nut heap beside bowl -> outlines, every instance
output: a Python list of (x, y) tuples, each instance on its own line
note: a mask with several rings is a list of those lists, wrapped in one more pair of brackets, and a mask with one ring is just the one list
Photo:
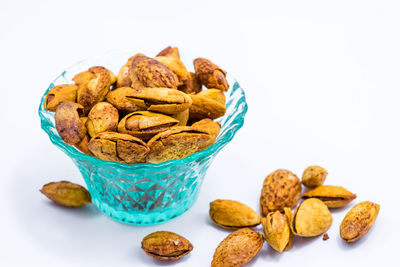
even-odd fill
[[(83, 153), (94, 156), (102, 160), (113, 161), (130, 164), (143, 163), (160, 163), (171, 160), (184, 158), (198, 151), (205, 149), (214, 143), (222, 126), (214, 120), (224, 115), (226, 111), (224, 94), (229, 88), (225, 72), (206, 58), (198, 58), (193, 61), (195, 72), (189, 72), (180, 59), (178, 48), (168, 46), (153, 59), (142, 54), (137, 54), (130, 58), (116, 76), (105, 67), (95, 66), (75, 75), (72, 80), (76, 83), (59, 85), (49, 90), (44, 103), (46, 110), (55, 112), (55, 124), (58, 133), (65, 143), (73, 145)], [(208, 89), (202, 90), (203, 85)]]

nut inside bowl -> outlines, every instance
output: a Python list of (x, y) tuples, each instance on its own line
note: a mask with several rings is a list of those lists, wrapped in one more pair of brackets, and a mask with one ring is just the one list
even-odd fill
[[(217, 120), (221, 123), (221, 130), (214, 144), (204, 150), (195, 153), (185, 158), (167, 161), (159, 164), (141, 163), (132, 165), (110, 161), (106, 161), (84, 154), (74, 147), (65, 143), (58, 134), (55, 125), (53, 112), (47, 111), (44, 107), (45, 98), (48, 91), (56, 85), (72, 83), (72, 76), (93, 66), (103, 66), (118, 74), (119, 68), (136, 52), (129, 50), (111, 52), (106, 54), (81, 61), (66, 70), (52, 82), (42, 97), (39, 109), (42, 129), (46, 132), (53, 143), (71, 158), (82, 174), (92, 198), (92, 202), (105, 214), (120, 222), (137, 225), (150, 225), (165, 222), (182, 214), (192, 206), (198, 197), (199, 191), (207, 170), (214, 158), (225, 145), (230, 142), (238, 130), (242, 127), (247, 109), (247, 105), (244, 92), (237, 81), (227, 73), (227, 80), (231, 88), (226, 93), (226, 104), (227, 110), (225, 115)], [(183, 60), (187, 67), (192, 66), (192, 62)]]

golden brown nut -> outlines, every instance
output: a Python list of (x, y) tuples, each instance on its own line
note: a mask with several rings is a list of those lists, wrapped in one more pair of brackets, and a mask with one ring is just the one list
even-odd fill
[(88, 119), (86, 123), (86, 127), (90, 136), (92, 137), (102, 132), (116, 131), (119, 119), (119, 115), (118, 111), (114, 106), (109, 103), (105, 102), (100, 102), (93, 106), (88, 115)]
[(145, 56), (142, 54), (137, 54), (130, 58), (129, 58), (127, 62), (120, 70), (117, 77), (117, 88), (124, 87), (131, 87), (132, 83), (129, 73), (129, 69), (131, 68), (132, 62), (137, 56)]
[(214, 100), (207, 96), (203, 96), (196, 94), (198, 95), (188, 95), (191, 99), (192, 100), (192, 104), (189, 108), (189, 119), (194, 121), (199, 120), (206, 118), (214, 119), (218, 118), (222, 116), (226, 113), (226, 107), (222, 104)]
[(55, 114), (55, 123), (57, 131), (60, 136), (67, 144), (74, 145), (80, 142), (82, 138), (86, 135), (87, 131), (85, 126), (80, 119), (80, 115), (81, 115), (83, 111), (83, 107), (79, 104), (67, 101), (63, 101), (58, 104)]
[(302, 198), (305, 199), (311, 198), (315, 198), (319, 199), (325, 203), (329, 208), (335, 208), (342, 207), (346, 205), (356, 198), (356, 195), (344, 188), (340, 186), (321, 185), (303, 194)]
[(132, 61), (129, 70), (129, 75), (132, 82), (131, 88), (139, 89), (149, 87), (156, 88), (160, 87), (177, 89), (179, 82), (178, 78), (168, 67), (156, 60), (145, 56), (136, 56)]
[(154, 258), (161, 260), (176, 260), (190, 253), (193, 249), (193, 245), (185, 238), (175, 233), (164, 231), (159, 231), (152, 233), (143, 238), (141, 245), (146, 254)]
[(182, 61), (178, 58), (166, 56), (158, 56), (154, 58), (154, 59), (168, 67), (172, 72), (176, 74), (177, 78), (178, 76), (179, 84), (177, 85), (182, 85), (184, 81), (188, 79), (189, 73), (186, 68)]
[(147, 111), (138, 111), (129, 114), (122, 119), (118, 125), (118, 132), (123, 133), (129, 134), (135, 137), (139, 138), (143, 140), (148, 140), (158, 133), (165, 131), (174, 126), (178, 126), (179, 121), (169, 116), (158, 113), (151, 112)]
[(296, 175), (289, 171), (280, 169), (267, 176), (264, 182), (261, 194), (260, 201), (261, 215), (265, 216), (271, 211), (284, 210), (285, 207), (294, 207), (299, 202), (301, 194), (301, 184), (299, 179)]
[(225, 72), (216, 65), (211, 62), (211, 61), (204, 58), (198, 58), (194, 60), (195, 72), (201, 83), (208, 88), (213, 88), (218, 89), (226, 92), (229, 88), (229, 84), (227, 83), (226, 76)]
[(214, 100), (223, 105), (225, 105), (226, 102), (226, 98), (224, 93), (223, 92), (223, 91), (216, 89), (209, 89), (202, 91), (197, 94), (199, 96), (204, 96)]
[(144, 162), (149, 149), (146, 143), (139, 139), (130, 135), (126, 134), (111, 132), (103, 132), (93, 137), (90, 141), (88, 145), (89, 150), (93, 153), (94, 156), (102, 160), (105, 160), (121, 162), (129, 164)]
[(104, 67), (96, 66), (97, 67), (92, 67), (87, 71), (77, 74), (73, 79), (78, 87), (77, 92), (77, 103), (81, 104), (84, 108), (84, 114), (88, 114), (91, 108), (97, 103), (103, 101), (109, 91), (112, 84), (115, 83), (116, 79), (115, 75), (110, 71)]
[(310, 188), (313, 188), (319, 186), (323, 184), (327, 176), (327, 171), (323, 168), (319, 166), (311, 166), (307, 168), (306, 168), (303, 174), (302, 179), (302, 184)]
[(186, 126), (189, 119), (189, 109), (187, 109), (185, 110), (175, 114), (171, 114), (171, 118), (172, 117), (179, 121), (178, 125), (176, 126)]
[(208, 142), (206, 143), (204, 148), (201, 149), (203, 149), (207, 148), (209, 146), (214, 143), (220, 131), (221, 127), (220, 123), (218, 122), (216, 122), (208, 118), (204, 119), (203, 119), (193, 124), (192, 123), (192, 128), (198, 130), (207, 132), (210, 136), (210, 138)]
[(366, 235), (369, 231), (373, 225), (378, 215), (380, 209), (380, 205), (369, 201), (365, 201), (356, 205), (347, 213), (340, 226), (340, 234), (343, 240), (347, 242), (352, 242), (356, 241)]
[(260, 218), (256, 212), (248, 206), (240, 202), (231, 200), (222, 200), (218, 199), (210, 203), (209, 215), (212, 221), (219, 226), (229, 229), (237, 229), (247, 227), (254, 227), (260, 224)]
[(108, 93), (106, 98), (108, 102), (118, 109), (121, 113), (126, 114), (141, 110), (141, 108), (135, 105), (132, 101), (128, 100), (127, 96), (133, 94), (136, 90), (130, 87), (120, 87)]
[(46, 110), (53, 111), (55, 111), (58, 105), (61, 101), (65, 101), (76, 102), (77, 88), (77, 86), (72, 84), (66, 84), (62, 85), (59, 85), (54, 87), (50, 89), (46, 96), (44, 104)]
[(160, 56), (165, 56), (169, 57), (178, 58), (179, 60), (180, 56), (179, 51), (177, 47), (173, 47), (169, 46), (167, 47), (161, 51), (156, 55), (157, 57)]
[(136, 89), (127, 95), (126, 98), (134, 104), (141, 109), (168, 114), (175, 114), (183, 111), (187, 109), (191, 106), (192, 102), (191, 98), (184, 93), (177, 90), (172, 89), (168, 88), (146, 88), (144, 89)]
[(42, 193), (57, 204), (67, 207), (80, 207), (85, 205), (91, 203), (91, 197), (88, 191), (83, 187), (77, 184), (72, 183), (67, 181), (62, 181), (58, 182), (52, 182), (44, 185), (40, 191)]
[(237, 230), (229, 235), (219, 244), (214, 253), (212, 262), (210, 267), (239, 267), (244, 265), (250, 261), (255, 257), (262, 247), (264, 242), (263, 236), (259, 233), (255, 232), (248, 228), (243, 228), (238, 230)]
[(202, 88), (201, 89), (202, 86), (200, 82), (195, 73), (191, 72), (188, 73), (187, 79), (182, 81), (183, 84), (179, 86), (178, 85), (178, 90), (188, 94), (196, 94), (200, 92)]
[[(267, 214), (267, 216), (262, 218), (261, 221), (263, 225), (264, 235), (266, 240), (270, 245), (274, 249), (279, 252), (290, 249), (293, 239), (293, 233), (291, 232), (289, 219), (292, 216), (288, 216), (280, 211), (274, 211), (276, 212), (271, 212)], [(287, 210), (290, 212), (290, 209)]]
[(296, 208), (291, 217), (291, 224), (290, 224), (292, 231), (295, 235), (306, 237), (318, 236), (326, 232), (330, 227), (333, 221), (332, 216), (328, 208), (321, 200), (315, 198), (311, 198), (304, 201)]
[(210, 137), (208, 133), (196, 130), (190, 127), (181, 126), (177, 126), (172, 129), (162, 132), (156, 135), (147, 143), (150, 148), (150, 152), (147, 156), (147, 162), (152, 163), (159, 163), (164, 162), (169, 160), (178, 159), (184, 158), (196, 152), (203, 147), (209, 141)]
[(93, 155), (90, 151), (88, 147), (88, 142), (89, 144), (90, 138), (88, 134), (84, 136), (81, 141), (76, 144), (75, 143), (75, 147), (85, 154), (88, 155)]

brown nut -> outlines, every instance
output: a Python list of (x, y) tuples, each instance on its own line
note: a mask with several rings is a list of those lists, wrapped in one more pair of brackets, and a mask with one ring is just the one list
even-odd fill
[(301, 184), (299, 179), (296, 175), (289, 171), (280, 169), (267, 176), (264, 182), (261, 194), (260, 200), (261, 216), (265, 216), (271, 211), (284, 210), (284, 207), (294, 207), (299, 202), (301, 194)]
[(344, 188), (340, 186), (325, 185), (321, 185), (303, 194), (302, 198), (304, 199), (313, 198), (317, 198), (324, 202), (329, 208), (335, 208), (342, 207), (346, 205), (356, 198), (356, 195)]
[(317, 166), (311, 166), (307, 168), (306, 168), (303, 174), (302, 179), (302, 184), (310, 188), (313, 188), (319, 186), (323, 184), (326, 178), (328, 173), (327, 172), (324, 168)]
[(168, 46), (157, 54), (156, 57), (161, 56), (165, 56), (169, 57), (178, 58), (179, 60), (180, 56), (179, 51), (177, 47), (174, 47)]
[(186, 79), (182, 81), (183, 84), (179, 86), (178, 85), (178, 90), (179, 90), (187, 94), (196, 94), (200, 92), (202, 86), (199, 80), (195, 74), (196, 73), (190, 72), (189, 73)]
[(120, 70), (117, 77), (117, 88), (124, 87), (131, 87), (132, 83), (129, 73), (129, 69), (131, 68), (132, 62), (135, 58), (136, 57), (141, 56), (145, 56), (142, 54), (137, 54), (130, 58), (129, 58), (127, 62)]
[(256, 226), (260, 224), (260, 218), (256, 212), (248, 206), (240, 202), (231, 200), (216, 200), (210, 203), (210, 207), (209, 214), (212, 221), (219, 226), (224, 228), (231, 229), (235, 229), (247, 227), (251, 228)]
[(84, 114), (88, 114), (90, 110), (95, 104), (104, 100), (106, 96), (109, 91), (112, 84), (115, 83), (116, 79), (115, 75), (110, 71), (103, 67), (98, 66), (94, 67), (90, 67), (88, 71), (82, 72), (76, 75), (73, 79), (78, 87), (77, 92), (77, 103), (81, 104), (84, 108)]
[(225, 105), (226, 102), (226, 98), (224, 93), (223, 92), (223, 91), (216, 89), (209, 89), (202, 91), (197, 94), (199, 96), (204, 96), (214, 100), (223, 105)]
[(67, 101), (63, 101), (58, 104), (55, 114), (55, 123), (57, 131), (60, 136), (66, 144), (74, 145), (80, 142), (82, 138), (86, 135), (87, 131), (85, 126), (80, 119), (80, 115), (81, 115), (83, 111), (83, 107), (79, 104)]
[[(263, 227), (265, 239), (269, 244), (272, 248), (279, 252), (290, 249), (293, 239), (293, 234), (291, 231), (289, 223), (289, 219), (292, 216), (288, 216), (280, 211), (274, 211), (276, 212), (271, 212), (267, 214), (267, 216), (262, 218), (261, 220)], [(287, 208), (290, 213), (290, 209)]]
[(66, 84), (62, 85), (59, 85), (54, 87), (50, 89), (46, 96), (44, 104), (45, 109), (51, 111), (55, 111), (58, 105), (61, 101), (65, 101), (76, 102), (77, 88), (77, 86), (72, 84)]
[(103, 132), (93, 137), (90, 141), (88, 145), (89, 150), (93, 153), (94, 156), (102, 160), (115, 161), (130, 164), (144, 162), (149, 149), (146, 143), (139, 139), (130, 135), (112, 132)]
[(229, 88), (229, 84), (227, 83), (226, 76), (225, 72), (216, 65), (209, 60), (202, 58), (198, 58), (194, 60), (195, 72), (201, 83), (208, 88), (213, 88), (218, 89), (226, 92)]
[(115, 131), (117, 130), (118, 121), (119, 119), (119, 115), (118, 111), (114, 106), (109, 103), (105, 102), (99, 102), (93, 106), (88, 115), (88, 119), (86, 125), (89, 135), (92, 137), (102, 132)]
[(189, 109), (187, 109), (185, 110), (175, 114), (170, 114), (172, 115), (170, 116), (179, 121), (178, 126), (186, 126), (189, 119)]
[(147, 143), (150, 148), (150, 152), (147, 156), (147, 162), (152, 163), (159, 163), (164, 162), (169, 160), (178, 159), (184, 158), (196, 152), (201, 148), (209, 141), (210, 137), (208, 133), (202, 131), (194, 130), (192, 127), (178, 126), (170, 130), (165, 131), (160, 133), (156, 135)]
[(126, 98), (141, 109), (168, 114), (175, 114), (183, 111), (187, 109), (191, 106), (192, 102), (189, 96), (184, 93), (177, 90), (166, 88), (146, 88), (144, 89), (136, 89), (127, 95)]
[(331, 214), (328, 208), (321, 200), (315, 198), (311, 198), (302, 202), (295, 210), (291, 218), (291, 224), (290, 224), (292, 231), (295, 235), (306, 237), (318, 236), (326, 232), (330, 227), (332, 223), (333, 219)]
[(132, 87), (136, 89), (148, 88), (146, 87), (157, 88), (161, 87), (164, 88), (172, 88), (177, 89), (179, 82), (178, 78), (168, 67), (156, 60), (145, 56), (136, 56), (132, 61), (129, 70), (129, 76), (132, 82), (131, 88)]
[(120, 87), (108, 93), (106, 98), (109, 103), (110, 103), (116, 108), (123, 114), (126, 114), (145, 109), (146, 108), (141, 108), (135, 105), (132, 101), (128, 100), (127, 96), (134, 93), (135, 91), (133, 88), (129, 87)]
[(239, 267), (244, 265), (252, 260), (260, 250), (263, 246), (264, 240), (262, 235), (247, 228), (244, 228), (237, 230), (229, 235), (219, 244), (214, 253), (213, 258), (211, 265), (213, 267)]
[(178, 85), (184, 84), (183, 83), (183, 81), (187, 80), (189, 75), (189, 73), (186, 68), (182, 61), (179, 58), (166, 56), (158, 56), (154, 58), (154, 59), (168, 67), (178, 78), (179, 81)]
[(189, 116), (190, 120), (200, 120), (206, 118), (214, 119), (218, 118), (222, 116), (226, 113), (226, 107), (222, 104), (206, 96), (192, 95), (188, 95), (191, 99), (192, 100), (192, 104), (189, 108)]
[(123, 133), (129, 134), (135, 137), (139, 138), (143, 140), (147, 140), (151, 138), (155, 135), (161, 132), (165, 131), (174, 126), (178, 126), (178, 120), (166, 115), (161, 114), (147, 111), (138, 111), (129, 114), (122, 119), (118, 125), (118, 132)]
[(185, 238), (175, 233), (164, 231), (159, 231), (150, 234), (143, 238), (141, 245), (146, 254), (154, 258), (161, 260), (176, 260), (190, 253), (193, 249), (193, 245)]
[(347, 242), (352, 242), (356, 241), (366, 235), (369, 231), (373, 225), (376, 219), (380, 209), (380, 205), (369, 201), (365, 201), (356, 205), (347, 213), (342, 222), (340, 226), (340, 234), (342, 238)]
[(56, 203), (56, 204), (68, 207), (79, 207), (91, 203), (91, 197), (88, 191), (83, 187), (79, 185), (66, 181), (62, 181), (58, 182), (52, 182), (44, 185), (40, 191), (42, 193), (47, 197)]
[(207, 132), (210, 136), (210, 138), (208, 142), (206, 143), (204, 148), (201, 149), (205, 149), (206, 148), (215, 142), (216, 138), (217, 138), (221, 128), (221, 126), (219, 122), (216, 122), (208, 118), (204, 119), (203, 119), (193, 124), (192, 123), (192, 128), (198, 130)]

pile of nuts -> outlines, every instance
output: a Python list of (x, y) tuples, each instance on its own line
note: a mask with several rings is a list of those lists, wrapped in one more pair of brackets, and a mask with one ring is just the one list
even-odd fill
[[(304, 171), (302, 181), (290, 171), (281, 169), (277, 170), (266, 177), (261, 191), (260, 204), (261, 217), (250, 207), (240, 202), (232, 200), (216, 200), (210, 203), (209, 216), (214, 223), (222, 228), (235, 230), (224, 239), (215, 250), (211, 265), (213, 267), (241, 266), (249, 262), (261, 249), (265, 240), (275, 251), (282, 252), (290, 249), (294, 236), (311, 237), (323, 235), (323, 240), (330, 239), (326, 232), (334, 221), (329, 209), (344, 207), (356, 198), (355, 194), (340, 186), (323, 185), (327, 175), (326, 169), (318, 166), (311, 166)], [(142, 248), (148, 256), (161, 260), (176, 260), (186, 255), (192, 251), (193, 245), (185, 238), (175, 233), (164, 231), (158, 231), (145, 236), (142, 241)], [(345, 242), (354, 242), (366, 235), (373, 225), (380, 209), (378, 204), (369, 201), (365, 201), (355, 205), (345, 216), (340, 226), (340, 235)], [(57, 204), (70, 207), (79, 207), (91, 202), (90, 196), (86, 189), (78, 185), (63, 181), (56, 183), (50, 183), (42, 187), (41, 192)], [(262, 224), (264, 235), (250, 229)], [(302, 185), (312, 189), (301, 195)], [(299, 204), (301, 197), (303, 201)]]
[[(355, 199), (356, 195), (340, 186), (323, 185), (327, 175), (326, 170), (318, 166), (311, 166), (304, 171), (302, 181), (292, 172), (280, 169), (267, 176), (262, 187), (260, 202), (261, 217), (251, 208), (240, 202), (232, 200), (216, 200), (210, 203), (209, 216), (214, 223), (222, 228), (235, 230), (224, 239), (215, 250), (211, 265), (213, 267), (241, 266), (247, 263), (261, 250), (265, 239), (274, 250), (281, 252), (290, 249), (294, 236), (309, 237), (323, 235), (323, 240), (330, 239), (326, 232), (331, 226), (333, 219), (329, 209), (343, 207)], [(344, 218), (340, 226), (340, 236), (347, 242), (353, 242), (366, 235), (372, 226), (379, 212), (380, 205), (366, 201), (354, 206)], [(152, 239), (149, 243), (149, 235), (143, 239), (142, 247), (148, 255), (162, 260), (166, 259), (170, 260), (186, 255), (193, 247), (185, 238), (169, 232), (162, 232), (163, 239)], [(175, 258), (166, 257), (161, 252), (173, 250), (174, 244), (182, 244), (180, 248), (174, 251)], [(250, 229), (262, 223), (264, 235)], [(301, 195), (301, 184), (312, 189)], [(158, 253), (152, 253), (152, 249), (156, 249)], [(300, 197), (304, 200), (299, 205)]]
[[(139, 53), (130, 58), (116, 76), (109, 70), (100, 66), (91, 67), (86, 71), (79, 73), (73, 78), (74, 84), (59, 85), (49, 90), (45, 100), (45, 109), (55, 112), (55, 122), (57, 131), (66, 144), (73, 145), (84, 153), (105, 160), (121, 162), (129, 164), (142, 163), (159, 163), (170, 160), (183, 158), (198, 151), (203, 150), (215, 142), (220, 130), (220, 124), (214, 120), (224, 115), (226, 111), (224, 94), (229, 88), (224, 71), (207, 59), (198, 58), (193, 61), (195, 73), (188, 71), (180, 59), (179, 50), (175, 47), (166, 47), (154, 59)], [(208, 89), (202, 91), (202, 84)]]

